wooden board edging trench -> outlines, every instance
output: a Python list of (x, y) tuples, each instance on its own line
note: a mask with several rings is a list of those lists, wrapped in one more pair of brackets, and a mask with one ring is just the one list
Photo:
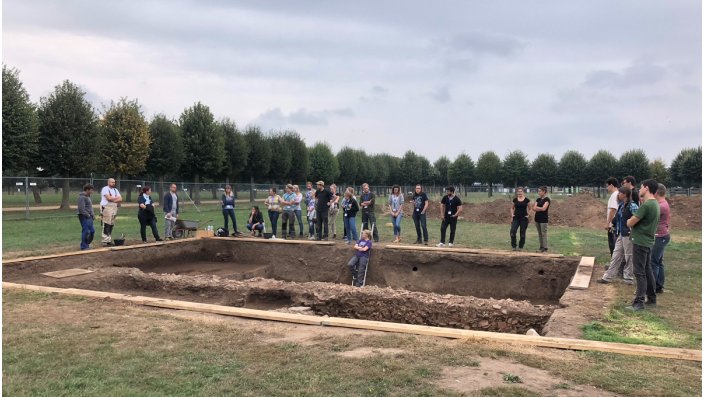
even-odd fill
[(425, 246), (403, 245), (393, 245), (389, 244), (384, 246), (386, 249), (390, 249), (412, 251), (430, 251), (442, 253), (467, 253), (471, 254), (494, 255), (519, 256), (553, 258), (563, 258), (564, 254), (548, 254), (544, 253), (522, 252), (507, 251), (483, 249), (458, 248), (452, 247), (435, 247)]
[(274, 321), (289, 322), (303, 324), (383, 331), (478, 341), (561, 349), (598, 351), (621, 354), (693, 361), (702, 362), (702, 351), (698, 350), (675, 348), (573, 339), (496, 333), (484, 331), (477, 331), (375, 321), (274, 312), (234, 307), (157, 298), (70, 288), (67, 289), (3, 282), (3, 289), (17, 289), (82, 296), (103, 299), (108, 298), (153, 307), (176, 309)]

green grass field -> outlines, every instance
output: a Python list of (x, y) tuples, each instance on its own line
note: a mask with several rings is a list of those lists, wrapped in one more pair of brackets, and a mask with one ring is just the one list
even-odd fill
[[(700, 395), (700, 364), (597, 353), (542, 354), (467, 344), (454, 345), (452, 349), (434, 339), (389, 335), (359, 339), (333, 336), (313, 345), (259, 341), (258, 335), (233, 325), (196, 323), (134, 307), (40, 294), (4, 291), (3, 358), (4, 395), (292, 395), (458, 395), (433, 386), (443, 365), (472, 365), (474, 358), (488, 355), (515, 360), (581, 384), (590, 384), (624, 395)], [(659, 305), (642, 313), (628, 313), (622, 310), (633, 294), (633, 287), (615, 285), (617, 296), (604, 317), (584, 325), (584, 337), (591, 339), (701, 349), (701, 243), (700, 231), (675, 231), (666, 250), (667, 292), (659, 296)], [(43, 219), (17, 220), (3, 219), (3, 258), (9, 258), (77, 250), (81, 227), (72, 212), (48, 211)], [(570, 255), (595, 256), (599, 268), (609, 260), (606, 238), (602, 230), (561, 227), (549, 227), (550, 251)], [(509, 249), (509, 225), (477, 224), (461, 221), (458, 225), (456, 246), (475, 248)], [(400, 347), (409, 353), (400, 357), (373, 357), (358, 361), (345, 360), (333, 353), (359, 346)], [(125, 233), (129, 243), (140, 241), (136, 209), (122, 208), (113, 233)], [(217, 205), (203, 205), (199, 214), (191, 204), (185, 204), (181, 218), (208, 221), (217, 227), (222, 225), (222, 215)], [(488, 389), (477, 395), (520, 396), (537, 395), (517, 385)], [(416, 238), (412, 220), (405, 218), (402, 224), (403, 243), (412, 243)], [(48, 321), (44, 311), (48, 303), (74, 314)], [(387, 218), (377, 215), (382, 243), (393, 240)], [(527, 250), (538, 249), (534, 224), (528, 225)], [(431, 243), (438, 242), (440, 224), (437, 220), (428, 220)], [(247, 210), (243, 205), (236, 211), (239, 229), (243, 231)], [(342, 233), (342, 216), (338, 217), (338, 234)], [(131, 321), (121, 320), (127, 312)]]

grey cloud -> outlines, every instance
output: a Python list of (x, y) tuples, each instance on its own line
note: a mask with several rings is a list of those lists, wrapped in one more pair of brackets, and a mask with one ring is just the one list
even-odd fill
[(354, 117), (354, 113), (352, 109), (348, 108), (330, 109), (319, 111), (312, 111), (302, 108), (290, 113), (287, 115), (279, 108), (276, 108), (268, 110), (260, 115), (255, 122), (263, 124), (267, 127), (271, 128), (284, 127), (290, 124), (315, 126), (328, 125), (330, 117)]
[(488, 54), (497, 56), (506, 57), (514, 54), (523, 48), (525, 44), (513, 37), (505, 35), (479, 32), (472, 32), (454, 36), (448, 40), (449, 47), (460, 53), (467, 53), (475, 55), (479, 55)]
[(429, 94), (431, 98), (440, 103), (446, 103), (450, 101), (451, 100), (451, 96), (450, 91), (448, 86), (443, 86), (436, 88), (433, 92)]
[(385, 95), (388, 93), (388, 89), (385, 88), (385, 87), (378, 85), (374, 85), (371, 90), (373, 94), (380, 95)]
[(585, 79), (583, 85), (592, 88), (624, 88), (642, 85), (647, 85), (656, 83), (664, 79), (667, 75), (667, 71), (664, 67), (650, 63), (644, 62), (639, 62), (619, 72), (608, 70), (599, 70), (588, 74)]

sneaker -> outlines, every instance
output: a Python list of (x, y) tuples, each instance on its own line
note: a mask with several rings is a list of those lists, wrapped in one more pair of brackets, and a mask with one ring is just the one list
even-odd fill
[(517, 251), (520, 250), (516, 247), (512, 247), (512, 251)]
[(452, 248), (453, 247), (453, 243), (449, 243), (448, 246), (448, 247)]
[(160, 238), (157, 238), (156, 241), (159, 242), (164, 241)]
[(277, 239), (275, 235), (273, 235), (272, 234), (271, 239), (275, 240), (273, 239)]
[(308, 240), (313, 240), (316, 238), (314, 236), (310, 236), (309, 235)]
[(413, 243), (416, 244), (420, 244), (423, 242), (419, 239), (418, 239)]
[(446, 245), (444, 243), (440, 243), (436, 246), (439, 247), (443, 247)]
[(661, 288), (657, 289), (655, 291), (656, 294), (661, 294), (665, 291)]
[(645, 302), (646, 305), (656, 305), (657, 303), (656, 297), (655, 296), (653, 297), (647, 297), (646, 301)]
[(597, 283), (604, 284), (610, 284), (610, 281), (600, 278), (601, 279), (597, 280)]
[(626, 307), (625, 308), (626, 311), (640, 311), (645, 309), (645, 307), (643, 303), (635, 303), (631, 305)]
[(424, 241), (424, 245), (428, 246), (428, 244), (429, 246), (428, 241)]

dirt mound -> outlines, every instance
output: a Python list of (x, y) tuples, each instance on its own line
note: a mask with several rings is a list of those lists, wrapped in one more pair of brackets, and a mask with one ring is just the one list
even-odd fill
[(690, 229), (697, 230), (701, 229), (702, 223), (702, 200), (701, 196), (676, 196), (667, 199), (671, 209), (671, 217), (670, 228), (674, 230), (681, 229)]
[[(604, 228), (606, 216), (606, 203), (590, 194), (586, 193), (560, 200), (552, 200), (549, 212), (550, 225), (582, 227), (599, 229)], [(511, 202), (504, 197), (490, 202), (476, 203), (464, 203), (460, 219), (478, 223), (505, 224), (511, 224), (510, 212)], [(671, 228), (676, 229), (686, 229), (697, 230), (701, 228), (702, 201), (700, 196), (677, 196), (668, 199), (671, 209)], [(441, 219), (440, 202), (430, 200), (427, 212), (427, 217), (433, 219)], [(406, 202), (403, 206), (403, 213), (405, 218), (411, 218), (414, 210), (412, 203)], [(384, 206), (383, 216), (389, 216), (388, 206)], [(530, 219), (533, 223), (533, 212)]]

